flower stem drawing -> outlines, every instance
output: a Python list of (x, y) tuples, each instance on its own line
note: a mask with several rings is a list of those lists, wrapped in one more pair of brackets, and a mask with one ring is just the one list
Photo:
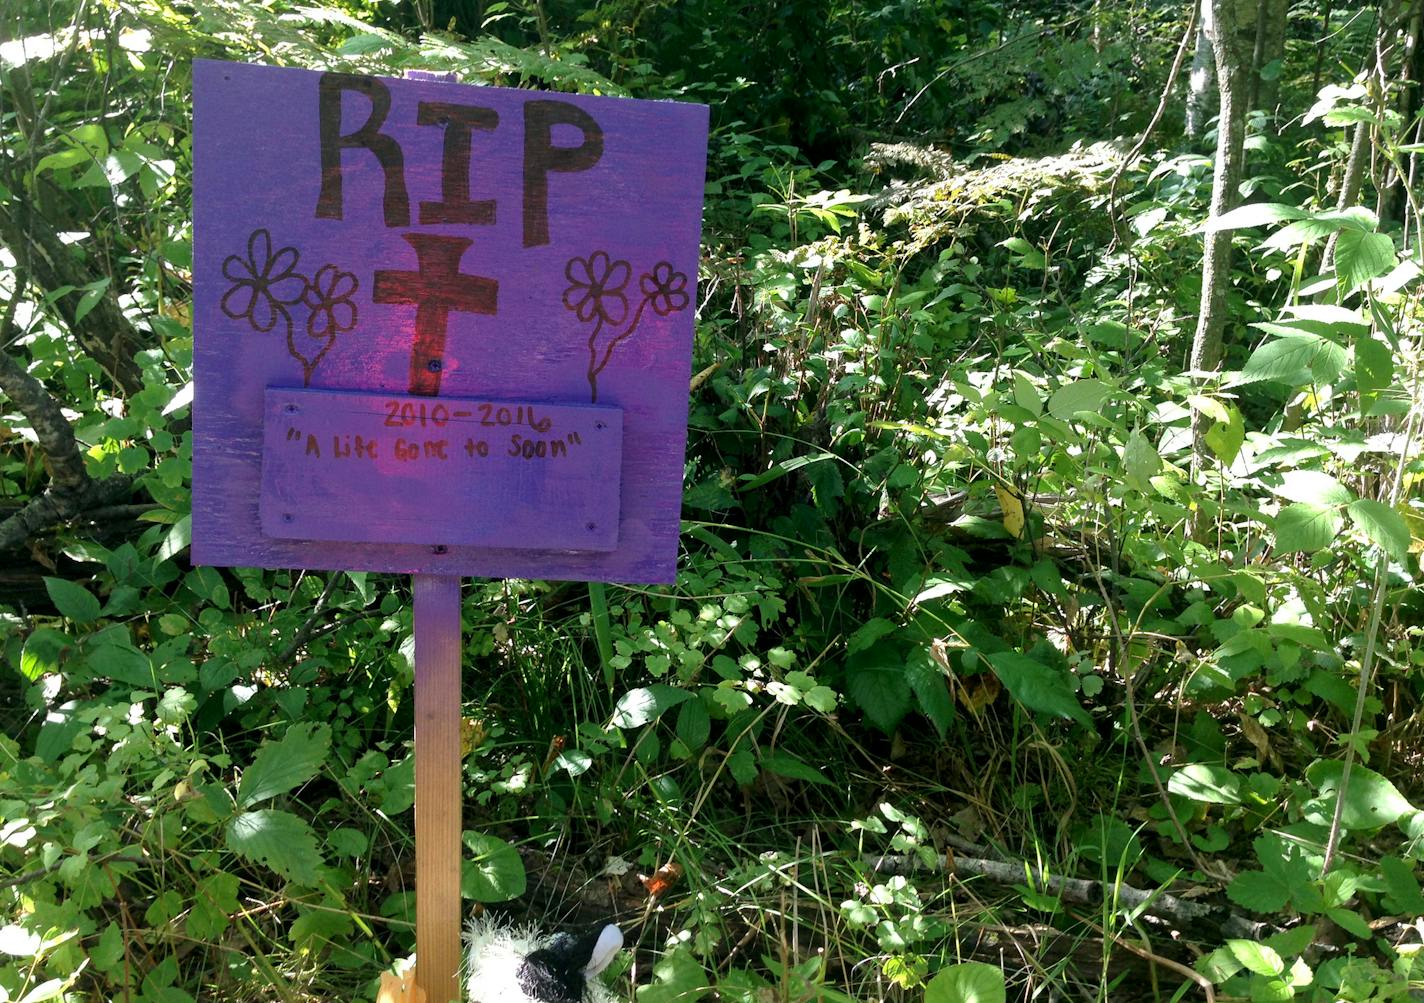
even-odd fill
[[(271, 234), (263, 227), (249, 234), (245, 257), (229, 254), (222, 266), (223, 275), (231, 282), (220, 303), (223, 314), (234, 320), (247, 320), (253, 330), (263, 334), (283, 324), (289, 354), (302, 365), (304, 386), (309, 386), (314, 370), (333, 345), (338, 335), (355, 329), (358, 314), (353, 298), (359, 284), (355, 275), (332, 264), (322, 265), (310, 279), (297, 271), (299, 252), (293, 247), (272, 248)], [(305, 339), (299, 337), (291, 311), (299, 304), (306, 307)]]
[(660, 317), (686, 308), (690, 301), (686, 274), (675, 270), (670, 262), (659, 261), (639, 278), (640, 298), (626, 327), (619, 330), (628, 316), (628, 297), (624, 291), (633, 273), (629, 261), (612, 259), (607, 252), (598, 249), (586, 258), (575, 256), (566, 263), (565, 274), (570, 283), (563, 295), (563, 303), (581, 322), (594, 324), (588, 340), (588, 377), (593, 404), (598, 401), (598, 377), (608, 365), (617, 347), (635, 334), (648, 306)]

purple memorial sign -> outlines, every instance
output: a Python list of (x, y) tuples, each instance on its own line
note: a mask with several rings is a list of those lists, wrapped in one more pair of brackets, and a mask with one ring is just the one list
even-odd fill
[[(195, 359), (193, 558), (205, 564), (642, 582), (672, 581), (677, 547), (707, 120), (705, 106), (568, 95), (201, 61), (194, 67)], [(425, 398), (460, 429), (422, 426), (416, 438), (384, 422), (419, 415)], [(357, 435), (380, 446), (364, 467), (330, 455)], [(394, 453), (419, 438), (420, 462)], [(483, 442), (489, 456), (464, 455), (466, 442)], [(307, 455), (307, 434), (325, 459)], [(610, 432), (589, 433), (603, 415)]]

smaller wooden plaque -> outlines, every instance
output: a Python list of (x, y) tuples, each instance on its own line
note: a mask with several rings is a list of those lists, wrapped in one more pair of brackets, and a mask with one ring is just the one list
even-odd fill
[(265, 395), (260, 510), (263, 534), (280, 539), (576, 551), (612, 551), (618, 545), (622, 447), (622, 409), (612, 407), (364, 393), (269, 387)]

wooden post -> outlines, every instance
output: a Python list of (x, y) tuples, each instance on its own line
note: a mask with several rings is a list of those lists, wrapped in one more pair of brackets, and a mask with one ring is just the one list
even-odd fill
[(420, 574), (414, 576), (415, 702), (416, 968), (416, 985), (429, 1003), (451, 1003), (460, 999), (458, 980), (461, 923), (460, 892), (462, 786), (460, 745), (461, 669), (460, 577)]

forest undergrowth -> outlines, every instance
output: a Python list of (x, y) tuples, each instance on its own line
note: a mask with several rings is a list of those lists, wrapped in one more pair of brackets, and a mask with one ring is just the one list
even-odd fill
[[(0, 20), (0, 647), (0, 1001), (374, 1000), (379, 973), (413, 954), (412, 624), (409, 580), (389, 575), (195, 567), (191, 564), (191, 60), (217, 58), (392, 75), (418, 67), (481, 83), (707, 103), (712, 113), (678, 580), (669, 588), (482, 579), (464, 584), (464, 903), (555, 928), (613, 918), (628, 937), (609, 984), (636, 1003), (1065, 1000), (1417, 1000), (1424, 994), (1424, 654), (1419, 653), (1420, 426), (1420, 5), (1291, 5), (1281, 57), (1252, 68), (1274, 103), (1246, 114), (1241, 205), (1211, 214), (1215, 134), (1183, 137), (1196, 15), (1183, 4), (1017, 4), (451, 3), (20, 0)], [(1207, 242), (1224, 232), (1233, 248), (1219, 366), (1191, 369)]]

